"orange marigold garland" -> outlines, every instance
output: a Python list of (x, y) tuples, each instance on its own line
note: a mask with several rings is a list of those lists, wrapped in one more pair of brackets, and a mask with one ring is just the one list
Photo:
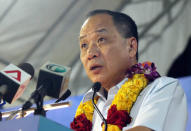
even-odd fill
[[(113, 100), (108, 111), (107, 120), (106, 118), (108, 125), (108, 130), (111, 131), (121, 131), (123, 127), (124, 127), (131, 122), (130, 112), (134, 103), (142, 90), (147, 86), (149, 82), (151, 82), (157, 78), (160, 77), (159, 73), (157, 72), (154, 63), (146, 62), (144, 63), (140, 63), (133, 66), (127, 71), (126, 77), (128, 77), (128, 79), (121, 87), (118, 91)], [(90, 100), (83, 103), (81, 102), (76, 112), (75, 118), (71, 124), (71, 128), (76, 131), (91, 131), (92, 127), (92, 121), (94, 110), (93, 104), (92, 104), (91, 100)], [(102, 128), (104, 131), (105, 126), (102, 122)], [(97, 103), (98, 97), (95, 99), (95, 103)]]

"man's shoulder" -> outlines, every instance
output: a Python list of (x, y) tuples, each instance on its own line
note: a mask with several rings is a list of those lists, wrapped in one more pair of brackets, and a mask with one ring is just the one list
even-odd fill
[(159, 84), (159, 83), (164, 85), (173, 83), (177, 83), (178, 81), (178, 79), (170, 77), (164, 76), (162, 76), (154, 80), (151, 84)]
[(150, 89), (150, 93), (153, 93), (161, 91), (176, 90), (176, 89), (181, 87), (180, 86), (178, 79), (173, 78), (171, 77), (163, 76), (158, 78), (148, 85)]

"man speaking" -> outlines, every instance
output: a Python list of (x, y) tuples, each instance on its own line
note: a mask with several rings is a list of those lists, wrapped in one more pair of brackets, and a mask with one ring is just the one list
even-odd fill
[(102, 121), (101, 117), (99, 115), (95, 110), (91, 100), (94, 91), (91, 89), (86, 93), (76, 112), (75, 118), (71, 124), (71, 128), (77, 131), (99, 131), (103, 130), (112, 131), (119, 131), (123, 130), (128, 131), (149, 131), (153, 130), (158, 131), (184, 131), (186, 126), (187, 114), (186, 98), (182, 88), (180, 86), (177, 79), (170, 78), (165, 76), (161, 77), (157, 71), (154, 63), (148, 62), (138, 63), (138, 38), (137, 27), (134, 21), (127, 15), (122, 13), (105, 10), (95, 10), (90, 12), (80, 31), (80, 37), (79, 35), (81, 53), (80, 57), (87, 74), (93, 83), (99, 82), (101, 84), (101, 88), (97, 93), (94, 100), (98, 108), (105, 119), (106, 123)]

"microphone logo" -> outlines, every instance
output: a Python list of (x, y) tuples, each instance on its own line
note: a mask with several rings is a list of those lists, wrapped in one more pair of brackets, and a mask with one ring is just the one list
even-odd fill
[(66, 72), (66, 68), (62, 66), (55, 64), (50, 64), (46, 65), (46, 68), (51, 71), (59, 73), (62, 73)]
[[(3, 71), (9, 75), (9, 74), (13, 74), (11, 75), (10, 76), (20, 82), (21, 80), (21, 72), (18, 70), (10, 70), (6, 71)], [(14, 75), (16, 72), (16, 78)]]

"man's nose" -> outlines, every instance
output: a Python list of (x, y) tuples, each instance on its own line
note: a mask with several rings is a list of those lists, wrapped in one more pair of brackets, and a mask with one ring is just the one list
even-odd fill
[(88, 50), (88, 60), (90, 60), (95, 58), (99, 56), (99, 50), (96, 44), (92, 44)]

